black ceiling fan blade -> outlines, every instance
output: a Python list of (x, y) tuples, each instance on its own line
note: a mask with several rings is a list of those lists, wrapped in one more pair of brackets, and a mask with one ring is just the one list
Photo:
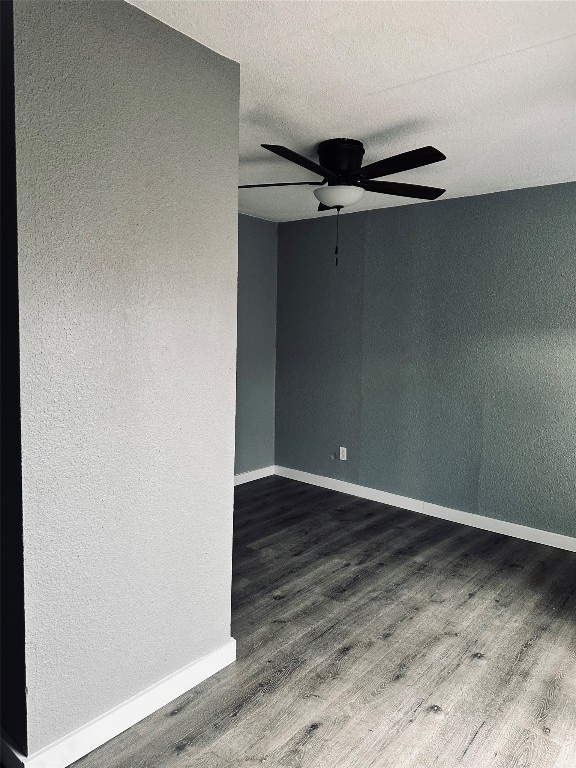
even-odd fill
[(251, 184), (239, 185), (238, 189), (243, 188), (250, 188), (271, 187), (292, 186), (307, 185), (311, 185), (316, 186), (321, 182), (315, 181), (306, 181), (304, 182), (299, 182), (277, 183)]
[(431, 146), (427, 146), (418, 149), (399, 154), (365, 166), (355, 173), (356, 176), (360, 175), (364, 178), (371, 179), (377, 178), (424, 166), (447, 159), (443, 153)]
[(335, 180), (337, 177), (333, 172), (321, 166), (315, 162), (287, 148), (280, 145), (275, 145), (261, 144), (262, 147), (312, 172), (331, 180)]
[(434, 200), (441, 196), (446, 190), (444, 189), (404, 183), (381, 181), (360, 180), (358, 184), (367, 191), (427, 200)]
[(317, 210), (319, 211), (323, 211), (332, 210), (334, 207), (324, 205), (323, 203), (320, 203)]

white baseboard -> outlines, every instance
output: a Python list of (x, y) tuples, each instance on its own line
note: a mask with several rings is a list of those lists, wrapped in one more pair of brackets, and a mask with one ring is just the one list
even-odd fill
[(280, 466), (275, 466), (275, 473), (279, 476), (318, 486), (343, 493), (352, 495), (418, 512), (422, 512), (423, 503), (420, 501), (386, 492), (358, 485), (350, 482), (313, 474)]
[(275, 466), (268, 466), (265, 467), (235, 475), (234, 480), (234, 484), (235, 486), (273, 475), (275, 474)]
[(169, 676), (106, 713), (47, 747), (27, 757), (20, 754), (7, 738), (2, 737), (2, 761), (6, 768), (65, 768), (71, 764), (159, 709), (216, 673), (234, 661), (236, 657), (236, 642), (232, 637), (226, 644)]
[(287, 478), (379, 502), (484, 530), (511, 536), (520, 539), (550, 546), (569, 551), (576, 552), (576, 538), (556, 533), (454, 509), (414, 499), (336, 479), (313, 474), (276, 465), (275, 474)]

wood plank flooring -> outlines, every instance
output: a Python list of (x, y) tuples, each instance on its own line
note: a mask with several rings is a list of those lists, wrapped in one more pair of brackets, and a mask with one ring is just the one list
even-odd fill
[(76, 763), (77, 768), (298, 768), (485, 768), (576, 768), (576, 554), (493, 534), (273, 476), (236, 488), (232, 634), (238, 642), (238, 662)]

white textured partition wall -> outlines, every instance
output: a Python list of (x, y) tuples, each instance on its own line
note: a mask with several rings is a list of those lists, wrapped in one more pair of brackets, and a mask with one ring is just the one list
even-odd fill
[(26, 631), (29, 749), (32, 754), (229, 641), (234, 445), (237, 242), (237, 191), (239, 67), (123, 2), (49, 2), (15, 3), (16, 109), (17, 133)]

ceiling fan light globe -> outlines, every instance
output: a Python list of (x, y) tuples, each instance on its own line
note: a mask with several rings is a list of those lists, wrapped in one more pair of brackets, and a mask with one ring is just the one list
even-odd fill
[(320, 187), (314, 190), (314, 194), (320, 203), (328, 207), (342, 207), (350, 205), (356, 202), (362, 197), (364, 190), (358, 186), (344, 185), (331, 185)]

